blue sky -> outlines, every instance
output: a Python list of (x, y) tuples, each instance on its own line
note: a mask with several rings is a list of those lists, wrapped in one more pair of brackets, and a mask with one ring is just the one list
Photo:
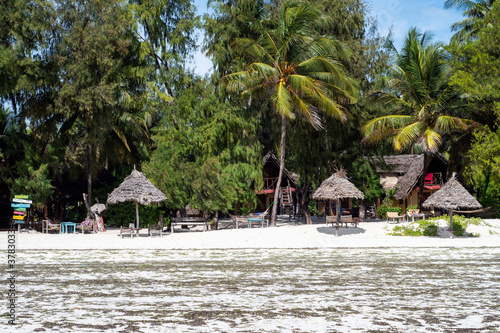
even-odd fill
[[(386, 35), (391, 27), (397, 49), (400, 49), (405, 35), (410, 28), (415, 26), (421, 31), (428, 31), (434, 34), (433, 40), (448, 43), (452, 35), (450, 28), (452, 24), (463, 19), (460, 12), (451, 9), (446, 11), (443, 7), (444, 0), (409, 0), (405, 1), (399, 0), (368, 0), (371, 4), (371, 15), (377, 19), (379, 31), (381, 35)], [(190, 67), (194, 67), (196, 73), (203, 75), (211, 69), (211, 61), (200, 53), (202, 52), (197, 52)], [(207, 0), (195, 0), (199, 16), (207, 12)], [(200, 37), (200, 44), (203, 38)]]

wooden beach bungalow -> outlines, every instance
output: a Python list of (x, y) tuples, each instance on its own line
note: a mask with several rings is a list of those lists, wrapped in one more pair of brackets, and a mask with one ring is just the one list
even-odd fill
[[(380, 181), (385, 190), (397, 188), (393, 201), (394, 206), (399, 206), (404, 212), (411, 205), (417, 205), (420, 180), (424, 172), (424, 154), (416, 154), (414, 155), (404, 155), (384, 156), (385, 167), (377, 166), (377, 171), (380, 175)], [(438, 154), (433, 157), (429, 165), (425, 178), (423, 194), (423, 201), (440, 189), (446, 181), (446, 177), (448, 166), (448, 162), (442, 155)], [(377, 206), (381, 205), (378, 201)]]
[(259, 191), (255, 190), (256, 196), (257, 194), (259, 204), (264, 205), (266, 207), (261, 206), (260, 209), (266, 209), (273, 202), (275, 193), (276, 190), (280, 191), (279, 200), (279, 214), (288, 214), (290, 215), (295, 214), (297, 200), (295, 194), (295, 189), (298, 179), (298, 175), (284, 168), (281, 184), (277, 184), (280, 166), (280, 161), (272, 152), (268, 152), (263, 159), (263, 163), (264, 185), (263, 189)]

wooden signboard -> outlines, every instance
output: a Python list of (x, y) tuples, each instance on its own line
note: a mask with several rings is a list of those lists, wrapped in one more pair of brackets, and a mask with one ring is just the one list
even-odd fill
[[(28, 223), (29, 221), (30, 215), (28, 215), (28, 209), (30, 209), (33, 200), (29, 200), (29, 195), (16, 195), (12, 201), (11, 206), (13, 209), (13, 214), (12, 218), (16, 224), (20, 225), (24, 223)], [(18, 231), (20, 231), (20, 227), (18, 227)], [(26, 217), (29, 219), (25, 221)]]
[(16, 203), (12, 203), (11, 206), (13, 208), (29, 208), (30, 206), (30, 204), (24, 204)]
[(15, 199), (11, 200), (15, 203), (31, 204), (32, 204), (32, 200), (22, 199), (13, 198)]

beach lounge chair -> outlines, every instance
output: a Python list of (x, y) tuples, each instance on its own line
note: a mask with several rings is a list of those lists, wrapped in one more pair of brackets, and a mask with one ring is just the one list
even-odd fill
[(84, 234), (86, 230), (87, 231), (91, 233), (95, 233), (97, 232), (95, 224), (96, 224), (95, 221), (91, 220), (85, 220), (78, 225), (77, 224), (76, 229), (81, 231), (83, 235)]
[(50, 219), (47, 218), (47, 219), (42, 220), (42, 233), (47, 233), (54, 230), (61, 232), (61, 228), (60, 224), (56, 223), (55, 223)]
[(403, 221), (404, 219), (404, 215), (398, 215), (398, 213), (396, 212), (387, 212), (387, 221), (389, 224), (392, 220), (393, 223), (399, 223), (399, 221)]
[(421, 218), (419, 219), (423, 219), (425, 218), (425, 214), (420, 214), (419, 209), (411, 209), (410, 211), (409, 209), (407, 213), (408, 217), (407, 219), (408, 221), (410, 217), (412, 221), (412, 222), (416, 219)]
[(157, 233), (162, 237), (164, 225), (163, 216), (161, 213), (158, 224), (149, 224), (148, 227), (148, 235), (151, 237), (153, 237), (153, 233)]

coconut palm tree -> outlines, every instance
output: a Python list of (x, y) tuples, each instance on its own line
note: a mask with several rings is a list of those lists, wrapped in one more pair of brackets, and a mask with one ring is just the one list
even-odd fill
[[(340, 43), (330, 38), (314, 37), (316, 25), (322, 22), (321, 13), (311, 6), (287, 1), (281, 5), (281, 10), (273, 28), (263, 31), (258, 40), (240, 39), (233, 44), (234, 48), (250, 59), (250, 63), (244, 71), (233, 73), (225, 76), (229, 91), (238, 92), (255, 97), (263, 93), (272, 99), (274, 108), (281, 119), (280, 168), (274, 202), (278, 201), (279, 189), (285, 164), (285, 147), (287, 119), (293, 120), (298, 113), (311, 123), (314, 128), (318, 129), (322, 128), (318, 110), (343, 122), (347, 121), (347, 114), (341, 103), (354, 102), (354, 88), (337, 59), (346, 55)], [(273, 204), (271, 224), (276, 225), (277, 204)]]
[(484, 26), (483, 20), (492, 7), (495, 0), (477, 0), (473, 1), (469, 0), (446, 0), (443, 7), (446, 9), (454, 8), (458, 10), (463, 11), (462, 15), (467, 17), (467, 18), (452, 25), (452, 31), (457, 31), (452, 39), (459, 42), (472, 38), (477, 35), (478, 31)]
[(385, 76), (380, 78), (382, 89), (374, 93), (388, 106), (394, 108), (397, 114), (380, 117), (372, 120), (362, 127), (363, 143), (370, 143), (377, 142), (385, 138), (392, 137), (394, 150), (400, 152), (406, 148), (417, 144), (424, 152), (424, 172), (420, 181), (419, 208), (422, 202), (424, 180), (431, 155), (437, 153), (446, 135), (459, 131), (464, 131), (475, 123), (470, 120), (460, 118), (456, 116), (460, 110), (460, 96), (453, 86), (449, 85), (451, 70), (445, 62), (447, 55), (440, 43), (431, 44), (429, 35), (419, 33), (414, 27), (408, 33), (400, 54), (393, 48), (397, 55), (396, 61), (394, 65)]

